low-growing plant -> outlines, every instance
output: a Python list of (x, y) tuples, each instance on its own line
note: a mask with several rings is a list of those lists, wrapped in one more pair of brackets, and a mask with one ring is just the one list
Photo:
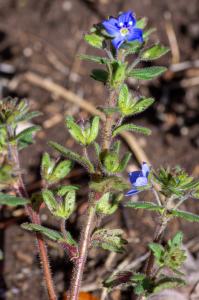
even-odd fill
[[(35, 233), (49, 299), (53, 300), (57, 299), (50, 270), (45, 238), (52, 240), (64, 248), (67, 254), (74, 265), (68, 299), (77, 300), (81, 288), (81, 284), (89, 249), (95, 247), (119, 253), (124, 251), (126, 243), (121, 229), (112, 229), (100, 226), (102, 219), (116, 212), (120, 205), (137, 210), (142, 209), (150, 211), (158, 216), (155, 234), (148, 246), (150, 253), (145, 265), (140, 272), (133, 270), (110, 274), (109, 278), (104, 279), (103, 285), (110, 290), (117, 286), (122, 285), (131, 287), (138, 299), (143, 299), (166, 288), (177, 287), (185, 285), (184, 274), (179, 270), (186, 258), (185, 252), (182, 247), (183, 234), (179, 232), (165, 244), (162, 243), (165, 230), (170, 221), (174, 218), (180, 218), (190, 222), (199, 222), (199, 216), (180, 209), (181, 204), (192, 198), (199, 198), (199, 182), (195, 180), (179, 167), (173, 168), (160, 168), (156, 171), (144, 161), (140, 170), (129, 172), (129, 182), (122, 174), (126, 169), (131, 158), (131, 153), (122, 153), (120, 134), (126, 131), (132, 131), (140, 134), (151, 135), (150, 129), (132, 123), (133, 117), (149, 108), (155, 102), (153, 98), (143, 96), (137, 93), (137, 85), (139, 80), (151, 80), (164, 73), (167, 68), (160, 66), (141, 67), (140, 63), (154, 60), (167, 53), (169, 49), (159, 43), (151, 44), (150, 37), (154, 30), (146, 27), (148, 21), (144, 18), (136, 20), (135, 15), (130, 11), (121, 14), (116, 18), (111, 17), (92, 27), (90, 31), (84, 38), (87, 43), (99, 51), (99, 56), (89, 55), (80, 55), (81, 59), (100, 64), (101, 68), (93, 70), (91, 74), (92, 78), (102, 83), (109, 92), (109, 96), (104, 105), (99, 107), (99, 114), (90, 119), (80, 123), (68, 115), (65, 121), (66, 127), (72, 137), (82, 148), (82, 152), (77, 153), (54, 141), (48, 143), (61, 157), (55, 161), (47, 152), (42, 155), (41, 166), (42, 189), (36, 193), (29, 194), (26, 189), (19, 160), (19, 152), (34, 142), (34, 134), (41, 129), (37, 126), (32, 126), (19, 132), (18, 130), (20, 123), (39, 116), (40, 112), (30, 112), (27, 101), (7, 98), (0, 101), (0, 148), (1, 152), (0, 163), (0, 205), (16, 206), (23, 205), (30, 219), (30, 223), (23, 223), (22, 228)], [(73, 168), (74, 162), (82, 166), (89, 175), (87, 210), (82, 227), (79, 241), (74, 239), (71, 234), (66, 228), (66, 222), (74, 212), (76, 208), (76, 192), (81, 186), (65, 185), (61, 182)], [(56, 231), (41, 225), (40, 210), (42, 203), (46, 205), (52, 215), (60, 221), (60, 230)], [(134, 201), (133, 196), (146, 191), (151, 192), (154, 197), (154, 202)], [(128, 78), (132, 78), (134, 82), (134, 90), (130, 91), (127, 84)], [(90, 154), (93, 147), (95, 154), (92, 159)]]

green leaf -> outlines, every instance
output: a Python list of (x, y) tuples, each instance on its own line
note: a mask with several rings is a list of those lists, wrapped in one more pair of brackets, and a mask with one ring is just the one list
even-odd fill
[(152, 60), (157, 59), (162, 56), (166, 54), (169, 50), (169, 48), (162, 46), (159, 44), (153, 46), (152, 47), (145, 50), (141, 55), (141, 59), (144, 60)]
[(60, 217), (65, 218), (63, 219), (68, 219), (75, 209), (75, 201), (76, 197), (75, 196), (75, 192), (76, 191), (72, 190), (68, 192), (65, 197), (63, 203), (63, 205), (61, 205), (60, 210)]
[(15, 136), (15, 140), (25, 139), (26, 137), (31, 135), (31, 136), (36, 132), (40, 130), (42, 128), (39, 126), (32, 126), (30, 127), (29, 127), (25, 129)]
[(159, 261), (163, 255), (165, 251), (163, 246), (159, 244), (155, 243), (149, 243), (149, 245), (148, 245), (150, 249), (153, 253), (154, 255), (157, 259)]
[(180, 287), (185, 285), (186, 283), (185, 281), (180, 278), (174, 277), (169, 277), (171, 276), (167, 277), (166, 276), (162, 278), (157, 282), (156, 283), (155, 287), (153, 291), (155, 293), (157, 293), (165, 289), (168, 289)]
[(102, 158), (102, 162), (107, 171), (111, 173), (117, 173), (117, 169), (119, 168), (119, 162), (120, 164), (118, 154), (112, 151), (110, 151), (108, 152), (103, 155), (104, 157)]
[(118, 207), (118, 203), (116, 202), (111, 202), (110, 199), (111, 197), (110, 192), (106, 192), (97, 202), (96, 207), (96, 212), (107, 215), (111, 215), (112, 214), (116, 211)]
[(199, 222), (199, 215), (196, 215), (192, 213), (184, 211), (178, 210), (174, 210), (174, 209), (170, 211), (169, 210), (169, 214), (170, 214), (175, 217), (178, 217), (191, 222)]
[(0, 194), (0, 205), (15, 206), (22, 205), (26, 205), (30, 203), (30, 200), (29, 200), (25, 198), (19, 197), (12, 195), (1, 193)]
[(136, 209), (144, 209), (152, 211), (154, 211), (162, 213), (164, 211), (164, 207), (162, 206), (157, 205), (151, 202), (134, 202), (130, 201), (124, 205), (126, 206), (124, 207), (128, 207)]
[(53, 215), (56, 210), (57, 206), (57, 202), (54, 196), (53, 192), (47, 189), (46, 189), (42, 191), (42, 196), (45, 203), (48, 208)]
[(72, 168), (72, 162), (69, 160), (63, 160), (65, 161), (61, 161), (54, 169), (50, 177), (50, 181), (55, 182), (60, 180), (64, 178), (68, 175)]
[(114, 61), (111, 65), (112, 69), (111, 84), (112, 87), (114, 88), (119, 87), (124, 80), (125, 80), (126, 74), (126, 63), (118, 61)]
[(84, 145), (86, 144), (85, 137), (83, 133), (83, 131), (81, 127), (75, 123), (75, 122), (72, 116), (67, 116), (66, 119), (66, 127), (67, 127), (69, 132), (74, 139), (79, 143), (83, 144)]
[(19, 150), (21, 150), (25, 148), (33, 143), (34, 143), (33, 136), (33, 134), (40, 130), (42, 128), (39, 126), (32, 126), (28, 128), (27, 128), (15, 136), (14, 140), (18, 141), (18, 146)]
[(144, 111), (153, 104), (155, 100), (153, 99), (155, 98), (143, 98), (145, 99), (141, 99), (134, 104), (131, 110), (131, 114), (138, 114)]
[(151, 134), (151, 130), (147, 128), (139, 126), (132, 124), (126, 124), (122, 125), (118, 127), (114, 130), (112, 136), (113, 134), (113, 138), (114, 137), (124, 131), (132, 131), (140, 133), (145, 135), (149, 135)]
[(57, 143), (51, 141), (50, 143), (49, 141), (49, 145), (52, 147), (64, 156), (72, 160), (77, 162), (81, 165), (90, 173), (94, 173), (94, 167), (90, 161), (84, 157), (83, 157), (76, 153), (68, 149)]
[(97, 81), (104, 82), (102, 83), (106, 84), (108, 80), (109, 75), (108, 77), (108, 72), (106, 70), (98, 69), (94, 69), (93, 71), (92, 69), (91, 78), (92, 78)]
[(65, 185), (67, 186), (62, 186), (58, 187), (56, 191), (57, 193), (57, 195), (61, 196), (65, 196), (66, 194), (67, 193), (71, 191), (75, 191), (79, 189), (79, 187), (70, 185)]
[(98, 180), (90, 182), (90, 188), (95, 191), (105, 193), (111, 191), (119, 191), (121, 192), (129, 188), (130, 188), (130, 184), (125, 181), (122, 177), (112, 176), (111, 176), (104, 178), (99, 178)]
[(119, 229), (106, 229), (102, 228), (95, 231), (92, 236), (92, 245), (95, 247), (100, 247), (105, 250), (114, 251), (112, 252), (122, 253), (124, 250), (124, 246), (127, 242), (126, 240), (122, 238), (123, 231)]
[(42, 157), (41, 166), (41, 175), (44, 179), (48, 179), (49, 176), (53, 170), (53, 169), (55, 165), (55, 163), (52, 159), (51, 161), (50, 155), (46, 152), (45, 152)]
[(130, 159), (131, 159), (132, 154), (129, 152), (127, 152), (122, 159), (119, 164), (119, 168), (118, 166), (117, 171), (119, 173), (123, 172), (126, 168), (128, 164)]
[(94, 33), (90, 34), (86, 34), (84, 37), (84, 40), (90, 45), (96, 48), (103, 48), (103, 43), (104, 37), (98, 35)]
[(137, 19), (136, 26), (137, 28), (144, 29), (146, 27), (148, 19), (145, 17), (142, 18), (138, 20)]
[(46, 227), (37, 224), (29, 223), (24, 223), (20, 226), (24, 229), (29, 230), (27, 231), (37, 232), (43, 235), (51, 240), (56, 241), (64, 240), (63, 239), (62, 233), (55, 230), (50, 229)]
[(42, 113), (38, 111), (34, 111), (32, 112), (28, 112), (19, 116), (17, 119), (18, 122), (21, 122), (30, 120), (34, 118), (42, 115)]
[(156, 30), (156, 28), (149, 28), (148, 30), (144, 31), (143, 36), (144, 41), (147, 42), (151, 34), (155, 32)]
[(86, 60), (94, 62), (101, 64), (106, 64), (110, 62), (110, 60), (108, 58), (104, 57), (89, 55), (79, 55), (80, 59), (85, 60)]
[(128, 74), (129, 77), (132, 77), (141, 80), (149, 80), (154, 79), (154, 78), (159, 76), (164, 73), (167, 69), (166, 67), (149, 67), (145, 68), (139, 68), (131, 70)]
[(92, 144), (90, 143), (94, 142), (98, 135), (99, 129), (99, 124), (100, 120), (99, 116), (95, 116), (92, 121), (91, 124), (90, 130), (90, 134), (88, 138), (87, 139), (87, 144)]
[(168, 243), (170, 246), (171, 247), (180, 247), (182, 244), (183, 237), (183, 233), (181, 232), (177, 232), (175, 236), (174, 235), (173, 239), (168, 242)]

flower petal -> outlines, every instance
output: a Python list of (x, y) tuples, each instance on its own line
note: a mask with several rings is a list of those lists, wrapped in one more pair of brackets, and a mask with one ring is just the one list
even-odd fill
[(116, 49), (120, 49), (119, 48), (125, 40), (124, 37), (123, 38), (120, 34), (117, 36), (111, 41), (113, 45)]
[(108, 19), (110, 20), (106, 20), (102, 22), (102, 24), (106, 30), (110, 35), (115, 36), (119, 33), (119, 29), (117, 25), (118, 23), (117, 19), (113, 18)]
[(136, 40), (140, 41), (138, 42), (143, 42), (143, 33), (142, 29), (138, 28), (131, 28), (128, 35), (127, 36), (127, 40), (130, 42)]
[(139, 177), (143, 177), (143, 175), (142, 171), (136, 171), (129, 173), (129, 179), (132, 185), (133, 184), (134, 184)]
[(134, 195), (140, 192), (140, 191), (136, 189), (132, 189), (128, 191), (125, 195), (125, 196), (129, 196)]
[(148, 183), (148, 179), (145, 177), (138, 177), (135, 183), (134, 184), (135, 187), (139, 187), (146, 186)]
[(143, 176), (148, 177), (150, 170), (150, 169), (146, 162), (143, 162), (142, 166), (142, 170)]
[(118, 23), (120, 23), (118, 24), (123, 23), (123, 25), (128, 26), (134, 26), (136, 24), (136, 20), (131, 11), (127, 11), (127, 12), (120, 14), (118, 18)]

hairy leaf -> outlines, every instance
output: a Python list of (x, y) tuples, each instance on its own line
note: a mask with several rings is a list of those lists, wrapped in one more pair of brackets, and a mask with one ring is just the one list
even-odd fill
[(55, 142), (51, 142), (53, 141), (49, 142), (49, 145), (52, 147), (64, 156), (72, 160), (77, 162), (81, 165), (90, 173), (94, 173), (94, 167), (90, 161), (84, 157), (83, 157), (76, 153), (70, 150)]
[(1, 193), (0, 194), (0, 205), (15, 206), (22, 205), (26, 205), (30, 203), (30, 200), (29, 200), (25, 198), (19, 197), (12, 195)]
[(149, 80), (154, 79), (154, 78), (159, 76), (164, 73), (167, 69), (166, 67), (149, 67), (145, 68), (139, 68), (131, 70), (128, 74), (129, 77), (131, 77), (142, 80)]
[(151, 130), (145, 127), (138, 126), (133, 124), (126, 124), (122, 125), (116, 128), (113, 132), (113, 137), (114, 137), (124, 131), (132, 131), (140, 133), (145, 135), (149, 135), (151, 134)]

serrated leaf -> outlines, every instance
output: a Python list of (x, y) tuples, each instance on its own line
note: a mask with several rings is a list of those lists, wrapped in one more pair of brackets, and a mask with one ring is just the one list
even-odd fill
[(166, 67), (158, 67), (159, 66), (155, 67), (139, 68), (131, 70), (128, 74), (129, 77), (132, 77), (141, 80), (150, 80), (155, 78), (163, 74), (167, 69)]
[(168, 212), (170, 213), (170, 214), (175, 217), (179, 217), (185, 220), (192, 222), (199, 222), (199, 215), (196, 215), (192, 213), (184, 211), (178, 210), (174, 210), (174, 209)]
[(114, 251), (112, 252), (122, 253), (124, 250), (124, 245), (128, 242), (122, 238), (123, 231), (119, 229), (99, 229), (95, 231), (92, 236), (92, 242), (93, 246), (102, 248), (105, 250)]
[(21, 226), (22, 228), (27, 230), (30, 231), (35, 232), (39, 232), (41, 234), (54, 241), (58, 241), (63, 240), (63, 238), (62, 233), (55, 230), (50, 229), (41, 225), (30, 223), (23, 223)]
[(153, 290), (154, 293), (157, 293), (165, 289), (177, 288), (178, 287), (183, 286), (187, 283), (185, 281), (180, 278), (174, 277), (169, 277), (171, 276), (167, 277), (165, 275), (165, 277), (161, 279), (157, 282), (156, 281), (156, 285), (154, 289)]
[(102, 83), (106, 84), (108, 80), (108, 72), (106, 70), (98, 69), (94, 69), (93, 71), (92, 69), (91, 78), (92, 78), (97, 81), (104, 82)]
[(146, 60), (144, 61), (151, 60), (157, 59), (166, 54), (169, 50), (170, 49), (159, 44), (153, 46), (152, 47), (145, 50), (141, 55), (141, 60)]
[(25, 198), (19, 197), (12, 195), (1, 193), (0, 194), (0, 205), (15, 206), (22, 205), (26, 205), (30, 203), (30, 200), (29, 200)]
[(177, 232), (175, 236), (174, 235), (173, 239), (168, 242), (168, 243), (170, 246), (171, 247), (180, 247), (182, 244), (183, 237), (183, 233), (181, 232)]
[(103, 37), (98, 35), (94, 33), (90, 34), (86, 34), (84, 37), (84, 40), (90, 45), (96, 48), (103, 48), (103, 42), (104, 38)]
[(151, 134), (151, 130), (147, 128), (139, 126), (132, 124), (126, 124), (122, 125), (118, 127), (114, 130), (112, 136), (113, 134), (113, 138), (114, 137), (124, 131), (131, 131), (140, 133), (145, 135), (149, 135)]
[(77, 162), (81, 165), (90, 173), (94, 173), (94, 167), (90, 161), (84, 157), (83, 157), (76, 153), (70, 150), (55, 142), (51, 142), (53, 141), (49, 142), (49, 145), (52, 147), (64, 156), (72, 160)]
[(104, 57), (89, 55), (79, 55), (80, 59), (85, 60), (86, 60), (94, 62), (101, 64), (106, 64), (110, 62), (110, 60), (108, 58)]

